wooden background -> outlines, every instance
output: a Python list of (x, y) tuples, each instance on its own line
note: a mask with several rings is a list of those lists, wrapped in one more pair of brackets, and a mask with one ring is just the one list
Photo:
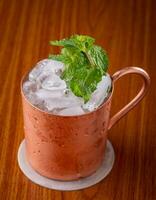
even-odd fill
[[(156, 142), (155, 138), (156, 132), (156, 0), (63, 0), (0, 0), (0, 200), (71, 200), (154, 200), (154, 176), (156, 168), (155, 161), (156, 156), (155, 152)], [(109, 176), (99, 183), (94, 186), (84, 190), (68, 192), (63, 192), (46, 189), (34, 184), (25, 177), (20, 170), (17, 163), (17, 153), (19, 145), (24, 137), (20, 90), (20, 81), (23, 74), (39, 60), (47, 57), (50, 52), (57, 52), (57, 49), (49, 46), (48, 41), (69, 36), (74, 33), (91, 35), (96, 38), (97, 43), (104, 47), (108, 52), (110, 60), (109, 71), (112, 74), (123, 67), (132, 65), (139, 66), (146, 70), (150, 75), (152, 82), (150, 90), (146, 98), (132, 111), (117, 124), (113, 127), (109, 133), (109, 138), (112, 142), (115, 149), (116, 157), (115, 164)], [(112, 114), (116, 112), (134, 96), (141, 86), (141, 82), (138, 76), (128, 75), (116, 83), (112, 107)]]

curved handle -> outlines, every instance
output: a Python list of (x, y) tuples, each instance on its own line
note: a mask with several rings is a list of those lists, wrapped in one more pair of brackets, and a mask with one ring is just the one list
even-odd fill
[(115, 83), (116, 79), (117, 80), (124, 75), (129, 74), (131, 73), (140, 75), (141, 76), (143, 80), (143, 84), (141, 89), (138, 94), (137, 94), (133, 100), (132, 100), (116, 114), (111, 118), (109, 123), (108, 130), (120, 119), (132, 109), (140, 102), (145, 95), (148, 90), (150, 83), (150, 78), (146, 71), (143, 70), (143, 69), (136, 67), (127, 67), (121, 70), (120, 70), (113, 74), (112, 78), (112, 82)]

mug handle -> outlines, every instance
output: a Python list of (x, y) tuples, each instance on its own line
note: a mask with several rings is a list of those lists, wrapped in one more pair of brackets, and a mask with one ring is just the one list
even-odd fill
[(120, 70), (116, 72), (112, 75), (112, 82), (113, 84), (121, 77), (127, 74), (133, 73), (131, 74), (136, 74), (140, 75), (143, 80), (143, 84), (141, 89), (137, 95), (125, 106), (117, 113), (110, 119), (108, 127), (108, 130), (117, 122), (132, 109), (140, 102), (147, 92), (150, 84), (150, 78), (146, 71), (143, 70), (143, 69), (136, 67), (127, 67), (125, 68)]

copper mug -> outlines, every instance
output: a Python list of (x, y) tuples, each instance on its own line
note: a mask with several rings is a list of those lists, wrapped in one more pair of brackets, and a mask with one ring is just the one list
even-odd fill
[[(143, 69), (136, 67), (128, 67), (116, 72), (112, 77), (112, 90), (108, 99), (99, 107), (94, 111), (82, 115), (72, 116), (60, 116), (48, 113), (32, 105), (26, 98), (23, 92), (22, 87), (23, 81), (25, 80), (26, 76), (22, 79), (21, 86), (24, 121), (24, 126), (26, 146), (26, 156), (28, 161), (32, 168), (42, 175), (52, 179), (65, 180), (73, 180), (88, 176), (95, 172), (101, 165), (105, 150), (108, 130), (122, 117), (138, 104), (141, 99), (145, 96), (150, 84), (150, 79), (148, 74)], [(116, 114), (110, 119), (110, 112), (112, 97), (114, 89), (114, 84), (120, 77), (130, 73), (136, 74), (140, 75), (143, 80), (143, 84), (141, 89), (137, 96)]]

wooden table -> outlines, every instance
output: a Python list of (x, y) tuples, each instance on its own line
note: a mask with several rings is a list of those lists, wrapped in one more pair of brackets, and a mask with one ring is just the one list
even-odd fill
[[(156, 0), (121, 0), (117, 1), (113, 0), (74, 0), (70, 1), (52, 0), (1, 0), (0, 3), (0, 103), (0, 200), (56, 200), (88, 200), (92, 199), (97, 200), (154, 200), (154, 175), (156, 167), (154, 158), (156, 127), (156, 44)], [(96, 38), (96, 42), (105, 48), (108, 52), (110, 61), (109, 68), (110, 74), (126, 66), (140, 66), (148, 72), (151, 78), (152, 82), (150, 90), (146, 98), (132, 111), (117, 124), (113, 127), (109, 133), (109, 137), (114, 147), (116, 155), (115, 163), (112, 171), (104, 180), (92, 187), (80, 191), (64, 192), (56, 191), (43, 188), (31, 182), (23, 175), (18, 166), (17, 159), (17, 153), (20, 143), (24, 137), (22, 112), (20, 92), (20, 81), (23, 74), (39, 60), (47, 57), (50, 52), (56, 53), (58, 49), (48, 46), (48, 41), (63, 38), (75, 33), (91, 35)], [(112, 115), (116, 112), (134, 96), (141, 86), (141, 82), (138, 76), (130, 76), (126, 76), (116, 83), (112, 106)]]

